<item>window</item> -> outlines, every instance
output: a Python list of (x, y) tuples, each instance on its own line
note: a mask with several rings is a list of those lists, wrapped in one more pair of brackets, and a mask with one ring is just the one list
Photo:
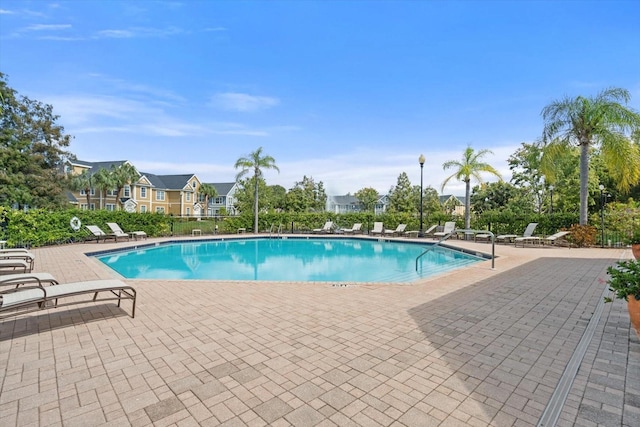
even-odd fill
[[(163, 201), (165, 200), (165, 191), (163, 190), (157, 190), (156, 195), (156, 200)], [(163, 210), (164, 212), (164, 209)]]
[(217, 204), (224, 204), (224, 196), (219, 196), (215, 198), (214, 203)]
[(107, 192), (107, 196), (116, 196), (117, 194), (117, 190), (113, 189), (112, 189)]
[(196, 181), (194, 181), (196, 180), (192, 181), (191, 185), (194, 190), (196, 187)]
[(140, 197), (144, 199), (148, 198), (147, 197), (147, 189), (146, 187), (142, 187), (141, 189), (140, 187)]
[(115, 209), (116, 205), (114, 204), (106, 204), (105, 207), (106, 210), (109, 211), (115, 211)]
[(131, 187), (128, 185), (127, 185), (123, 187), (123, 197), (131, 197)]
[[(95, 189), (91, 188), (90, 193), (91, 196), (94, 196), (95, 194)], [(84, 196), (86, 196), (86, 192), (83, 188), (83, 190), (80, 190), (80, 194)]]
[(188, 192), (186, 194), (186, 201), (189, 202), (191, 201), (191, 194), (192, 193)]
[(143, 213), (147, 212), (147, 206), (145, 205), (141, 205), (140, 208), (140, 212)]
[(156, 213), (164, 213), (165, 211), (164, 207), (156, 207)]
[(80, 204), (79, 206), (81, 210), (88, 210), (88, 205), (86, 204)]
[(188, 206), (186, 209), (186, 215), (189, 216), (190, 216), (191, 212), (190, 208)]

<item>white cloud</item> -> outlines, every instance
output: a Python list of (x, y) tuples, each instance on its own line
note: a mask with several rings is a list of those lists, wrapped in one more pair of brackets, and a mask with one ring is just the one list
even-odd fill
[(26, 31), (49, 31), (64, 30), (72, 28), (73, 27), (69, 24), (33, 24), (26, 27), (25, 28)]
[(0, 15), (3, 15), (14, 14), (15, 12), (8, 10), (4, 9), (0, 9)]
[(232, 92), (215, 94), (212, 99), (212, 105), (225, 110), (244, 112), (252, 112), (273, 107), (279, 104), (278, 98), (259, 96), (255, 96), (247, 94)]
[(149, 38), (164, 37), (183, 33), (183, 29), (171, 26), (163, 29), (144, 27), (134, 27), (126, 29), (108, 29), (99, 31), (95, 33), (95, 38)]
[(103, 30), (96, 33), (97, 37), (112, 38), (131, 38), (135, 36), (135, 35), (132, 31), (128, 30)]

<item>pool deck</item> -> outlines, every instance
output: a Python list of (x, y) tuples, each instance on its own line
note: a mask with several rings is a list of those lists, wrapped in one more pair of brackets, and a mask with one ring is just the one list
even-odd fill
[[(607, 267), (620, 258), (631, 258), (629, 249), (523, 248), (497, 244), (495, 270), (488, 261), (412, 284), (368, 284), (337, 286), (327, 283), (236, 282), (156, 280), (126, 280), (139, 291), (135, 319), (130, 318), (131, 301), (124, 301), (121, 308), (112, 303), (90, 303), (35, 312), (0, 319), (0, 426), (92, 426), (96, 425), (131, 426), (316, 426), (640, 426), (640, 341), (631, 329), (624, 301), (602, 304)], [(115, 277), (115, 273), (83, 253), (138, 244), (139, 242), (87, 243), (34, 249), (36, 271), (50, 272), (62, 282)], [(490, 253), (490, 244), (452, 240), (450, 244)], [(168, 239), (148, 239), (144, 244)]]

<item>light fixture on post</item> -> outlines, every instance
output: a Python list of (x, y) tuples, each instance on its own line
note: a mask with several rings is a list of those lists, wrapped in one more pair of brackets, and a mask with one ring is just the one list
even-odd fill
[(552, 185), (549, 186), (550, 196), (550, 215), (554, 214), (553, 213), (553, 194), (554, 186)]
[(605, 232), (604, 229), (604, 188), (605, 188), (603, 184), (599, 185), (600, 192), (601, 214), (601, 247), (604, 247)]
[(418, 237), (424, 237), (423, 226), (423, 167), (425, 162), (425, 158), (423, 154), (419, 155), (420, 173), (420, 223)]

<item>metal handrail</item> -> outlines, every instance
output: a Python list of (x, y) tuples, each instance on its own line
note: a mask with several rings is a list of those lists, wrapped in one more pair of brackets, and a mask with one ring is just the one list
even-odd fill
[(419, 259), (427, 253), (432, 250), (441, 243), (450, 237), (451, 235), (461, 233), (478, 233), (487, 234), (491, 237), (492, 249), (492, 254), (491, 252), (492, 260), (492, 269), (496, 268), (495, 267), (495, 235), (491, 231), (485, 230), (463, 229), (455, 229), (444, 236), (437, 242), (432, 245), (428, 248), (416, 258), (415, 263), (415, 270), (418, 271), (418, 263)]

